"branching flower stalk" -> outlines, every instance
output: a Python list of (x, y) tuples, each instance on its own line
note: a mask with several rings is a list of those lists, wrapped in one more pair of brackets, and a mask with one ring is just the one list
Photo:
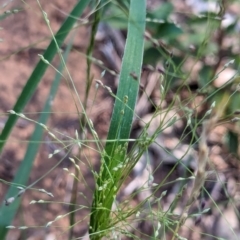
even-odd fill
[(181, 226), (183, 226), (185, 222), (189, 215), (189, 210), (192, 205), (196, 202), (202, 188), (205, 182), (207, 176), (206, 175), (206, 168), (208, 161), (209, 150), (207, 144), (207, 138), (212, 129), (215, 127), (218, 120), (218, 114), (213, 115), (210, 119), (204, 121), (203, 124), (203, 129), (200, 137), (199, 148), (198, 167), (193, 185), (191, 191), (189, 198), (179, 220), (176, 228), (173, 235), (172, 240), (174, 240), (177, 235), (179, 230)]

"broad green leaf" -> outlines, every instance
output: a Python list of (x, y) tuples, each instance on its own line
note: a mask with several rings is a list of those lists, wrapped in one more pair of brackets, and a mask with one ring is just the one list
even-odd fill
[[(134, 110), (138, 93), (141, 73), (141, 68), (143, 59), (144, 39), (146, 8), (146, 0), (131, 0), (128, 22), (128, 31), (126, 44), (122, 64), (118, 89), (112, 116), (107, 140), (111, 140), (106, 143), (105, 149), (104, 160), (103, 161), (97, 184), (99, 188), (95, 190), (90, 222), (90, 238), (95, 240), (100, 239), (104, 235), (104, 231), (108, 228), (111, 223), (110, 214), (112, 205), (114, 198), (116, 186), (119, 184), (118, 180), (112, 178), (111, 173), (116, 166), (123, 161), (126, 153), (126, 146), (127, 142), (119, 141), (124, 139), (128, 139), (130, 134), (133, 118)], [(108, 182), (108, 187), (102, 191), (101, 184), (106, 182)], [(121, 152), (117, 150), (121, 148)]]

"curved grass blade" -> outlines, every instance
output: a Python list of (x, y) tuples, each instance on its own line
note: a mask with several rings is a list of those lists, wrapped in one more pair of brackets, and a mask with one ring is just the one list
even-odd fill
[(131, 0), (128, 24), (128, 32), (120, 76), (120, 80), (109, 130), (108, 136), (108, 140), (115, 140), (113, 141), (108, 141), (106, 145), (101, 168), (99, 174), (93, 201), (91, 214), (89, 231), (91, 240), (101, 239), (106, 233), (107, 229), (111, 227), (111, 220), (110, 215), (113, 201), (120, 181), (122, 169), (114, 170), (119, 163), (123, 162), (126, 154), (127, 142), (119, 141), (118, 140), (129, 138), (138, 91), (143, 57), (144, 37), (146, 9), (146, 0)]
[[(24, 108), (36, 89), (37, 86), (46, 70), (48, 66), (47, 64), (40, 60), (35, 68), (32, 73), (22, 91), (13, 109), (16, 113), (21, 113)], [(77, 3), (73, 9), (70, 14), (62, 25), (57, 33), (56, 32), (55, 38), (59, 46), (61, 46), (64, 40), (72, 28), (77, 19), (83, 12), (90, 0), (82, 0)], [(0, 136), (0, 153), (18, 117), (17, 115), (10, 115), (4, 127)], [(57, 52), (57, 48), (54, 40), (52, 40), (45, 52), (43, 56), (47, 61), (51, 62), (53, 58)]]
[[(22, 161), (20, 166), (14, 178), (13, 182), (22, 185), (26, 185), (31, 171), (31, 169), (40, 145), (40, 143), (35, 143), (41, 139), (42, 139), (44, 129), (40, 125), (36, 125), (34, 133), (33, 133), (24, 158)], [(10, 206), (2, 205), (0, 209), (0, 239), (4, 239), (8, 231), (6, 226), (10, 225), (19, 207), (20, 203), (20, 198), (17, 198)], [(55, 96), (61, 79), (61, 74), (62, 70), (63, 72), (64, 66), (61, 62), (54, 80), (43, 110), (43, 112), (40, 116), (38, 123), (46, 124), (50, 114), (51, 108), (51, 103)], [(19, 191), (15, 186), (11, 186), (6, 195), (5, 199), (8, 199), (13, 196), (16, 196)], [(66, 50), (64, 54), (64, 59), (67, 59), (69, 53), (73, 43), (69, 43)]]

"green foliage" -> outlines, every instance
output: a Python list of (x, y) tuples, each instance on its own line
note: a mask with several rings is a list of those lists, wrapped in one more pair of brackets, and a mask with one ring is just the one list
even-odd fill
[[(102, 156), (102, 164), (97, 181), (96, 190), (95, 190), (91, 216), (90, 223), (90, 239), (101, 239), (102, 236), (106, 235), (112, 224), (110, 216), (113, 201), (121, 184), (120, 180), (122, 177), (122, 166), (123, 167), (126, 162), (126, 154), (128, 142), (121, 140), (128, 139), (130, 134), (133, 116), (135, 106), (138, 92), (141, 70), (143, 50), (144, 38), (143, 38), (145, 26), (145, 0), (132, 0), (130, 7), (128, 29), (128, 35), (123, 58), (122, 67), (120, 75), (120, 79), (114, 107), (107, 140), (115, 140), (106, 143), (104, 154)], [(119, 168), (115, 172), (115, 168)]]
[[(161, 19), (163, 21), (167, 21), (169, 16), (173, 11), (174, 9), (172, 3), (163, 3), (158, 8), (151, 11), (147, 12), (147, 18), (151, 19), (155, 19), (157, 20)], [(153, 26), (157, 24), (147, 23), (149, 24), (145, 25), (151, 29), (152, 25)]]

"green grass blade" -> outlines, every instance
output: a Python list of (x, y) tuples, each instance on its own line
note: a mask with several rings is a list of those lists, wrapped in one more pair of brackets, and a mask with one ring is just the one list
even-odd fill
[[(35, 143), (41, 139), (42, 139), (44, 130), (40, 125), (36, 125), (34, 133), (33, 133), (24, 158), (22, 161), (13, 181), (15, 183), (22, 185), (26, 185), (31, 171), (31, 169), (40, 145), (40, 143)], [(0, 209), (0, 239), (4, 239), (8, 231), (6, 226), (10, 225), (19, 207), (20, 203), (20, 198), (17, 198), (10, 206), (6, 206), (3, 204)], [(55, 96), (61, 79), (61, 72), (63, 71), (64, 67), (63, 63), (61, 63), (58, 69), (58, 71), (54, 80), (43, 110), (43, 112), (40, 116), (38, 123), (46, 124), (50, 114), (51, 108), (51, 103)], [(5, 199), (8, 199), (9, 197), (16, 196), (19, 190), (15, 186), (11, 186), (6, 195)], [(64, 55), (64, 59), (67, 59), (72, 45), (72, 43), (68, 45), (66, 51)]]
[[(23, 89), (13, 109), (16, 113), (21, 113), (27, 103), (35, 91), (37, 86), (46, 70), (48, 66), (47, 64), (40, 60), (31, 75)], [(55, 36), (57, 42), (60, 47), (64, 40), (72, 28), (77, 19), (83, 12), (90, 0), (80, 0), (75, 6), (67, 18), (58, 31)], [(17, 115), (10, 115), (0, 136), (0, 153), (15, 123), (18, 117)], [(52, 40), (45, 52), (43, 56), (47, 60), (48, 60), (50, 63), (57, 52), (57, 48), (55, 44), (54, 40)]]
[[(135, 106), (138, 92), (141, 73), (141, 69), (143, 57), (144, 39), (146, 8), (146, 0), (131, 0), (128, 24), (128, 32), (120, 76), (120, 80), (109, 130), (108, 140), (113, 140), (128, 139), (130, 134)], [(108, 141), (105, 148), (104, 160), (102, 164), (97, 183), (97, 189), (95, 190), (90, 222), (90, 238), (95, 240), (100, 239), (104, 235), (107, 228), (111, 226), (110, 214), (113, 201), (116, 194), (116, 190), (121, 177), (121, 169), (117, 172), (112, 169), (123, 161), (126, 154), (127, 145), (121, 141)], [(107, 184), (106, 188), (102, 189), (103, 184)]]
[[(101, 5), (100, 5), (98, 10), (94, 13), (94, 17), (92, 25), (90, 41), (89, 45), (86, 52), (88, 57), (87, 60), (87, 80), (85, 93), (86, 97), (87, 100), (88, 98), (88, 96), (93, 79), (90, 75), (91, 75), (91, 65), (92, 63), (91, 58), (93, 53), (95, 41), (95, 36), (97, 32), (99, 21), (100, 23), (101, 12), (102, 14), (102, 9)], [(86, 107), (86, 104), (85, 105)]]
[[(116, 99), (112, 117), (108, 137), (109, 140), (114, 139), (126, 139), (129, 137), (130, 133), (134, 110), (136, 102), (139, 87), (139, 83), (141, 74), (141, 70), (143, 55), (144, 35), (145, 23), (145, 19), (141, 19), (142, 16), (139, 8), (143, 8), (145, 7), (139, 3), (139, 7), (136, 2), (140, 2), (132, 0), (131, 5), (128, 28), (128, 35), (124, 53), (119, 85), (117, 93), (117, 99)], [(129, 107), (125, 108), (124, 97), (127, 96), (128, 100), (127, 105)], [(136, 10), (131, 12), (132, 6), (136, 3)], [(124, 108), (124, 114), (122, 120), (119, 118), (122, 114), (121, 112)], [(113, 144), (108, 142), (107, 149), (111, 148)], [(112, 151), (106, 150), (110, 153)]]

